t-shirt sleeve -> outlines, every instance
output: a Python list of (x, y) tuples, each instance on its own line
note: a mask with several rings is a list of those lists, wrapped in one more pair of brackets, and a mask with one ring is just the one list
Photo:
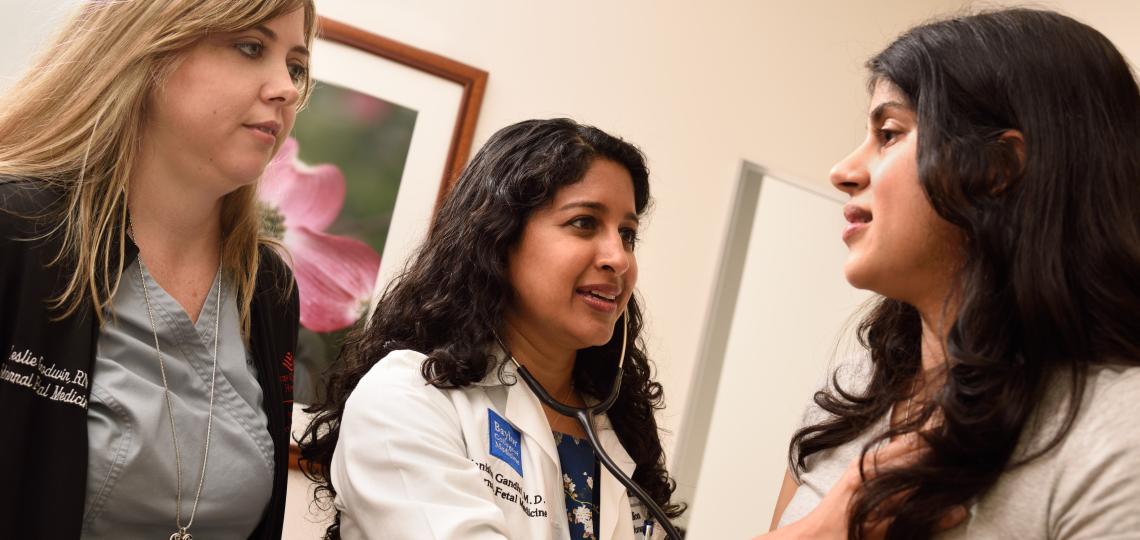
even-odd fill
[(1087, 386), (1089, 392), (1072, 430), (1066, 437), (1061, 450), (1063, 458), (1052, 505), (1050, 537), (1068, 540), (1119, 540), (1140, 538), (1140, 415), (1136, 415), (1136, 397), (1140, 395), (1140, 368), (1118, 369), (1109, 368), (1089, 375), (1096, 380)]

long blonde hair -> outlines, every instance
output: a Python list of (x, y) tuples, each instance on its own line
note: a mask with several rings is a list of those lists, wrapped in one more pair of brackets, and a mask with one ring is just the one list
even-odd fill
[[(38, 179), (64, 195), (53, 234), (61, 234), (62, 245), (52, 264), (66, 264), (71, 277), (63, 291), (50, 302), (60, 318), (70, 316), (89, 301), (100, 325), (118, 285), (125, 263), (125, 236), (114, 232), (126, 230), (128, 181), (138, 154), (148, 95), (159, 87), (182, 53), (208, 34), (241, 31), (301, 8), (304, 12), (305, 41), (310, 46), (317, 30), (313, 0), (89, 0), (82, 5), (24, 77), (0, 101), (0, 175)], [(243, 335), (249, 336), (250, 310), (258, 264), (258, 245), (273, 242), (261, 232), (255, 184), (237, 189), (223, 198), (221, 223), (223, 237), (222, 264), (225, 275), (237, 285)], [(301, 103), (307, 98), (312, 83), (305, 79)]]

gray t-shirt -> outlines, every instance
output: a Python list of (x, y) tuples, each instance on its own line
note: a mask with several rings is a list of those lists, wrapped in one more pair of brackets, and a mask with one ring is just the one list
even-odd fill
[[(1071, 429), (1059, 445), (1036, 460), (1003, 473), (995, 485), (970, 507), (970, 516), (962, 524), (935, 537), (941, 540), (960, 539), (1090, 539), (1107, 540), (1140, 539), (1140, 415), (1136, 404), (1140, 393), (1140, 367), (1105, 366), (1093, 369), (1088, 376), (1082, 406)], [(807, 469), (798, 479), (801, 484), (781, 517), (780, 527), (800, 519), (816, 507), (868, 441), (887, 430), (888, 414), (853, 442), (813, 455), (807, 460)], [(1041, 448), (1057, 433), (1067, 409), (1068, 381), (1057, 382), (1027, 428), (1015, 456)], [(840, 382), (846, 390), (863, 389), (868, 382), (871, 367), (865, 362), (839, 365)], [(811, 402), (804, 416), (804, 425), (817, 422), (827, 414)]]
[[(146, 281), (163, 356), (182, 461), (182, 524), (189, 522), (201, 470), (208, 414), (218, 287), (223, 289), (219, 328), (214, 406), (207, 472), (196, 517), (190, 531), (195, 538), (244, 539), (256, 528), (271, 496), (274, 468), (273, 446), (262, 405), (262, 393), (242, 339), (234, 287), (216, 278), (196, 325), (192, 323), (183, 308), (148, 275)], [(114, 318), (109, 318), (99, 334), (88, 417), (89, 463), (82, 535), (83, 539), (166, 538), (175, 530), (176, 464), (162, 380), (136, 262), (127, 267), (113, 303)]]

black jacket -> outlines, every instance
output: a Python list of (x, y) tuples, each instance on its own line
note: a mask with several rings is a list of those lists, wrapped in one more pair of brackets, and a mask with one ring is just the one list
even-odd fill
[[(70, 539), (79, 537), (84, 509), (88, 460), (87, 403), (99, 329), (90, 304), (60, 321), (47, 303), (66, 286), (67, 269), (61, 264), (49, 265), (59, 251), (59, 236), (26, 240), (48, 232), (50, 224), (34, 216), (44, 216), (61, 198), (54, 192), (40, 187), (41, 183), (0, 178), (0, 431), (0, 467), (4, 468), (0, 500), (0, 538)], [(297, 341), (299, 306), (291, 271), (273, 251), (262, 246), (251, 312), (250, 346), (264, 397), (263, 404), (275, 447), (275, 471), (271, 501), (250, 539), (277, 539), (281, 536), (285, 502), (293, 377), (293, 359)], [(126, 260), (133, 260), (138, 250), (128, 238)]]

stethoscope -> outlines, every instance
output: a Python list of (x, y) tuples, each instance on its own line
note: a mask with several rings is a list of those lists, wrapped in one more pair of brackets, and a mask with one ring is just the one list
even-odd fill
[[(660, 506), (639, 486), (629, 477), (624, 474), (602, 448), (594, 427), (594, 420), (596, 416), (605, 412), (615, 403), (619, 395), (628, 335), (628, 324), (624, 310), (622, 314), (623, 330), (621, 353), (613, 384), (608, 397), (593, 406), (582, 408), (572, 407), (561, 402), (550, 395), (525, 367), (518, 362), (496, 333), (496, 338), (502, 348), (517, 368), (517, 371), (527, 385), (543, 403), (561, 415), (575, 418), (582, 427), (595, 454), (609, 472), (623, 485), (634, 493), (648, 509), (650, 513), (665, 530), (668, 538), (679, 540), (683, 538)], [(648, 540), (652, 534), (652, 522), (647, 522), (644, 537)]]

